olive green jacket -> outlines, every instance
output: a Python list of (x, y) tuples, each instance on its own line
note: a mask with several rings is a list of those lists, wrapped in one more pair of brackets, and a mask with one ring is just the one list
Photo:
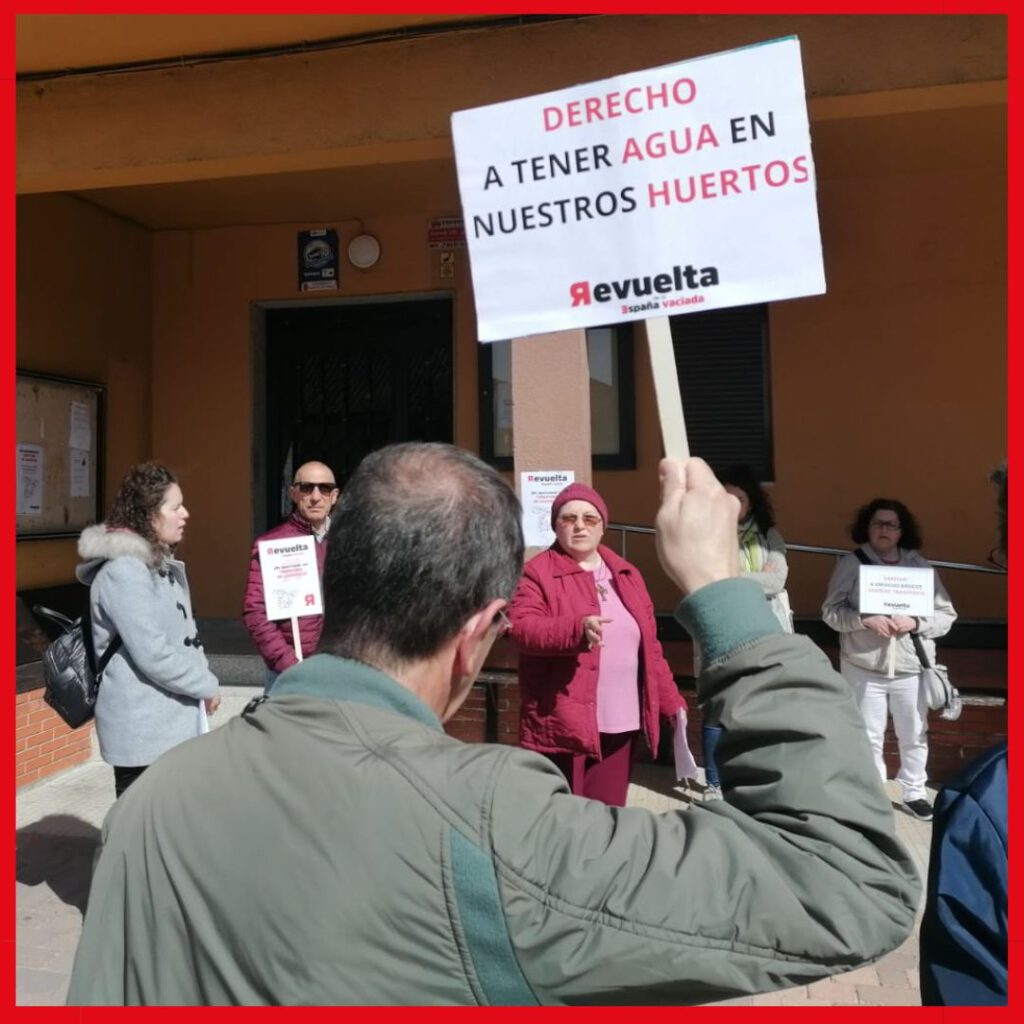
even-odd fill
[(892, 811), (878, 780), (850, 689), (808, 639), (783, 634), (756, 584), (733, 579), (703, 588), (677, 613), (701, 638), (707, 666), (700, 685), (726, 729), (717, 754), (726, 801), (660, 814), (574, 798), (549, 760), (511, 746), (462, 743), (445, 735), (435, 715), (397, 682), (364, 665), (319, 654), (284, 673), (266, 704), (160, 758), (109, 813), (68, 999), (71, 1004), (471, 1004), (698, 1003), (808, 982), (872, 961), (904, 941), (911, 929), (920, 887), (913, 866), (894, 834)]

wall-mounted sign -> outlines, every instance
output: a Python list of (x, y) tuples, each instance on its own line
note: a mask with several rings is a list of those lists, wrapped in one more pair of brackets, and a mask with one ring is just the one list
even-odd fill
[(930, 568), (910, 568), (886, 566), (862, 565), (859, 571), (859, 610), (862, 615), (880, 614), (889, 616), (928, 617), (934, 615), (934, 570)]
[(337, 232), (333, 229), (315, 229), (298, 233), (298, 279), (300, 291), (305, 292), (337, 289), (339, 269)]
[(480, 340), (487, 341), (824, 293), (825, 284), (799, 41), (790, 37), (530, 97), (454, 113), (451, 117), (459, 186), (469, 250)]
[(464, 223), (461, 217), (434, 218), (429, 222), (427, 240), (429, 248), (436, 249), (466, 248), (466, 239)]

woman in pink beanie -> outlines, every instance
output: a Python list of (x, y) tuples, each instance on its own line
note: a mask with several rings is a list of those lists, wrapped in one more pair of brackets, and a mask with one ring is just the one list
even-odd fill
[(653, 604), (638, 569), (600, 543), (608, 520), (607, 504), (592, 487), (574, 482), (557, 495), (551, 512), (557, 542), (529, 561), (508, 610), (514, 642), (518, 645), (521, 698), (520, 745), (548, 755), (568, 779), (572, 793), (619, 806), (625, 806), (633, 750), (641, 731), (651, 751), (658, 749), (661, 716), (673, 717), (684, 704), (657, 638)]

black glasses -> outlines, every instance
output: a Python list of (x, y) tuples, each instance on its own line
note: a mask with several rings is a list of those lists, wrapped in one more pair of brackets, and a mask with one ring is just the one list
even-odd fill
[(338, 488), (335, 482), (297, 482), (292, 485), (304, 495), (310, 495), (315, 489), (319, 490), (321, 494), (329, 494)]
[(496, 638), (497, 640), (511, 632), (512, 624), (504, 610), (499, 610), (495, 617), (494, 622), (498, 623), (498, 627)]

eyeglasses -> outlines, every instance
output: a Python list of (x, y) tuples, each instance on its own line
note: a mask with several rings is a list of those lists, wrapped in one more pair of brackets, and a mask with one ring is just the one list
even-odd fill
[(902, 528), (899, 522), (872, 520), (869, 524), (870, 529), (871, 528), (882, 530), (900, 531)]
[(566, 526), (573, 526), (579, 519), (587, 528), (593, 528), (601, 524), (602, 521), (600, 516), (589, 514), (578, 515), (565, 513), (567, 514), (560, 514), (557, 518), (559, 523)]
[(499, 639), (508, 634), (512, 628), (512, 624), (504, 610), (499, 610), (496, 615), (493, 621), (499, 624), (495, 639)]
[(321, 494), (329, 494), (338, 488), (335, 482), (296, 482), (292, 485), (304, 495), (310, 495), (315, 489), (319, 490)]

